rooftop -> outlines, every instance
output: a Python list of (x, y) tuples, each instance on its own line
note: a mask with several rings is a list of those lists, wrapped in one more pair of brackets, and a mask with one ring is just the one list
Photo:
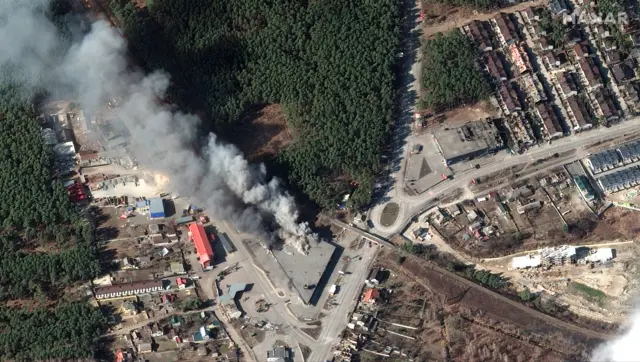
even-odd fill
[(222, 303), (230, 301), (233, 301), (238, 293), (242, 292), (247, 288), (247, 284), (245, 283), (236, 283), (234, 284), (228, 285), (227, 294), (219, 296), (218, 300)]
[[(317, 243), (312, 243), (308, 255), (302, 255), (292, 248), (285, 245), (281, 248), (274, 248), (273, 254), (286, 274), (290, 279), (298, 293), (305, 303), (313, 304), (322, 292), (323, 286), (323, 278), (336, 251), (336, 247), (332, 244), (326, 241), (322, 241)], [(304, 285), (316, 285), (315, 289), (305, 289)]]
[(467, 25), (468, 33), (478, 45), (480, 49), (484, 51), (492, 49), (492, 37), (491, 28), (489, 24), (484, 21), (479, 21), (477, 20), (472, 22)]
[(542, 262), (540, 254), (536, 254), (532, 255), (528, 255), (516, 257), (512, 257), (512, 268), (515, 269), (527, 268), (540, 266)]
[(114, 293), (132, 290), (151, 288), (162, 288), (163, 284), (162, 280), (155, 280), (151, 281), (142, 281), (115, 285), (95, 288), (95, 294), (97, 295)]
[(574, 95), (567, 98), (567, 101), (572, 112), (574, 116), (576, 122), (580, 128), (584, 127), (591, 126), (590, 117), (581, 99)]
[(375, 299), (379, 297), (379, 290), (376, 288), (370, 288), (365, 291), (364, 296), (362, 301), (365, 302), (375, 301)]
[(579, 61), (579, 64), (585, 78), (589, 86), (597, 86), (600, 82), (600, 72), (597, 66), (596, 66), (591, 58), (584, 58)]
[(213, 258), (214, 253), (210, 242), (202, 224), (196, 223), (192, 223), (188, 225), (189, 229), (190, 237), (194, 243), (198, 254), (200, 259), (200, 263), (205, 267), (209, 266), (209, 264)]
[(538, 112), (539, 117), (540, 117), (547, 132), (549, 137), (553, 137), (555, 136), (562, 135), (564, 132), (563, 128), (554, 111), (551, 106), (548, 102), (542, 102), (536, 105), (536, 109)]
[(495, 151), (503, 147), (503, 143), (496, 127), (491, 121), (477, 121), (460, 127), (452, 128), (447, 128), (441, 127), (435, 130), (434, 134), (442, 150), (445, 160), (450, 164), (473, 158), (480, 157)]
[(507, 80), (507, 74), (505, 70), (502, 62), (498, 55), (494, 52), (487, 52), (484, 58), (485, 63), (488, 71), (491, 76), (499, 80)]
[(516, 31), (515, 25), (511, 19), (510, 15), (505, 13), (499, 13), (494, 19), (499, 30), (506, 43), (509, 44), (518, 39), (518, 35)]
[(149, 211), (152, 218), (163, 217), (165, 216), (164, 208), (163, 199), (158, 197), (159, 198), (153, 198), (149, 199)]

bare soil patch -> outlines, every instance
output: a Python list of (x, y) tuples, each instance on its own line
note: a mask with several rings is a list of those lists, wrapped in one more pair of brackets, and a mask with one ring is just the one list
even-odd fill
[(307, 361), (312, 352), (311, 348), (305, 345), (301, 344), (299, 344), (300, 347), (302, 352), (303, 356), (302, 355), (304, 361)]
[(492, 18), (500, 12), (511, 13), (523, 10), (531, 6), (537, 6), (547, 4), (549, 0), (542, 0), (523, 2), (512, 6), (499, 9), (493, 9), (485, 12), (476, 10), (469, 7), (454, 6), (440, 3), (433, 1), (422, 0), (422, 8), (424, 12), (424, 21), (423, 36), (427, 39), (434, 37), (436, 33), (449, 31), (455, 28), (463, 26), (475, 20), (488, 20)]
[(147, 5), (147, 1), (145, 0), (131, 0), (131, 1), (137, 9), (142, 9), (146, 7)]
[(275, 156), (291, 142), (292, 137), (289, 131), (282, 107), (278, 104), (271, 104), (248, 114), (242, 121), (237, 124), (231, 136), (231, 140), (245, 155), (251, 162), (261, 161), (268, 157)]
[(396, 203), (388, 203), (384, 208), (382, 212), (381, 221), (382, 226), (387, 227), (388, 227), (394, 224), (398, 216), (399, 210), (399, 205)]
[(322, 330), (322, 327), (318, 326), (319, 327), (311, 328), (301, 328), (301, 330), (312, 338), (316, 340), (317, 340)]
[[(488, 101), (481, 101), (477, 103), (458, 107), (435, 115), (426, 119), (426, 127), (436, 127), (440, 125), (444, 125), (452, 127), (461, 126), (469, 122), (498, 117), (498, 110)], [(431, 113), (429, 109), (423, 112), (427, 114)]]
[[(377, 262), (391, 271), (390, 278), (381, 286), (394, 291), (378, 307), (378, 317), (382, 331), (378, 331), (372, 336), (373, 342), (366, 344), (365, 349), (380, 353), (385, 346), (392, 346), (411, 358), (424, 358), (428, 360), (440, 360), (444, 358), (456, 361), (479, 360), (511, 360), (515, 361), (536, 360), (552, 361), (575, 360), (587, 360), (592, 349), (601, 341), (570, 329), (561, 328), (535, 313), (526, 313), (521, 309), (478, 288), (472, 288), (456, 279), (427, 267), (428, 262), (409, 255), (400, 266), (395, 253), (389, 249), (380, 253)], [(389, 333), (389, 329), (412, 338), (406, 338)], [(362, 356), (368, 358), (374, 355), (364, 352)]]

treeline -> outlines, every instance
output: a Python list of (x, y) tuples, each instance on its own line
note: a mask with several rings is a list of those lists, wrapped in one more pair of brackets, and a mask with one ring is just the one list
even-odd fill
[[(19, 299), (18, 304), (39, 305), (27, 299), (35, 298), (48, 307), (27, 309), (0, 308), (0, 359), (22, 361), (47, 360), (68, 360), (94, 357), (95, 340), (102, 332), (104, 319), (100, 311), (86, 304), (59, 304), (53, 309), (48, 302), (58, 300), (63, 289), (77, 281), (86, 281), (99, 274), (100, 266), (94, 240), (94, 227), (70, 202), (68, 194), (54, 173), (54, 156), (52, 148), (44, 143), (34, 101), (37, 97), (30, 98), (27, 94), (32, 90), (20, 86), (25, 77), (37, 77), (37, 74), (23, 74), (8, 66), (0, 70), (0, 301)], [(69, 34), (62, 17), (70, 9), (58, 0), (48, 9), (42, 8), (43, 13), (51, 16), (63, 35)]]
[[(83, 219), (69, 199), (68, 193), (60, 183), (53, 178), (53, 149), (44, 143), (39, 122), (36, 118), (34, 108), (18, 88), (8, 84), (0, 85), (0, 111), (2, 119), (0, 123), (0, 206), (0, 217), (3, 229), (0, 235), (0, 300), (36, 296), (43, 297), (56, 294), (54, 288), (60, 288), (76, 281), (87, 280), (98, 275), (100, 268), (94, 241), (94, 228), (88, 221)], [(30, 250), (42, 245), (55, 245), (59, 252), (47, 253)]]
[(41, 309), (34, 311), (6, 308), (0, 309), (0, 359), (5, 360), (27, 361), (44, 360), (70, 360), (80, 358), (93, 358), (96, 346), (95, 341), (103, 332), (103, 326), (107, 323), (99, 310), (87, 304), (76, 303), (58, 305), (54, 310)]
[(58, 297), (58, 291), (71, 283), (79, 281), (85, 281), (97, 276), (100, 271), (100, 266), (92, 240), (92, 231), (90, 225), (86, 224), (77, 227), (74, 231), (75, 245), (66, 250), (55, 253), (25, 251), (21, 249), (22, 239), (14, 232), (0, 236), (0, 300), (35, 297), (44, 300)]
[(499, 290), (508, 286), (508, 281), (499, 274), (495, 274), (487, 270), (482, 269), (478, 270), (472, 265), (466, 265), (462, 263), (453, 262), (449, 262), (446, 267), (446, 269), (470, 280), (476, 281), (478, 283), (495, 290)]
[(424, 51), (424, 58), (421, 78), (423, 90), (421, 103), (423, 107), (438, 110), (446, 109), (465, 104), (473, 103), (488, 97), (490, 90), (488, 83), (481, 71), (477, 62), (478, 54), (477, 45), (458, 30), (457, 28), (446, 34), (440, 34), (426, 43)]
[(391, 119), (395, 93), (393, 67), (398, 46), (399, 16), (396, 1), (328, 0), (310, 2), (299, 0), (193, 0), (189, 1), (155, 0), (147, 10), (138, 12), (129, 0), (111, 0), (111, 7), (121, 21), (123, 30), (135, 55), (148, 70), (164, 69), (173, 75), (174, 86), (170, 91), (171, 100), (187, 110), (198, 113), (211, 120), (210, 128), (225, 134), (249, 111), (265, 104), (281, 103), (296, 140), (275, 160), (287, 169), (290, 181), (322, 207), (332, 207), (355, 183), (360, 185), (349, 200), (352, 206), (370, 203), (373, 175), (380, 170), (381, 148)]
[[(424, 244), (417, 244), (407, 239), (402, 248), (408, 253), (413, 254), (446, 268), (448, 270), (468, 279), (476, 282), (492, 289), (499, 290), (508, 286), (508, 280), (500, 275), (492, 273), (490, 271), (482, 269), (478, 270), (475, 266), (462, 263), (455, 259), (451, 254), (440, 252), (434, 245)], [(400, 265), (404, 262), (404, 258), (399, 254), (397, 261)]]
[(52, 148), (44, 144), (40, 126), (36, 119), (34, 107), (23, 99), (24, 94), (18, 87), (5, 84), (0, 86), (0, 201), (0, 223), (5, 228), (20, 228), (35, 227), (43, 224), (54, 225), (79, 219), (78, 215), (69, 201), (68, 194), (59, 182), (55, 182), (52, 175), (53, 155)]

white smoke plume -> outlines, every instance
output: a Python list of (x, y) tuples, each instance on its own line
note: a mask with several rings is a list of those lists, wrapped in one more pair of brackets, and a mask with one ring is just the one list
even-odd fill
[(640, 361), (640, 353), (636, 347), (636, 345), (640, 339), (640, 312), (636, 311), (629, 321), (629, 329), (625, 334), (613, 341), (602, 344), (594, 351), (591, 361), (594, 362), (635, 362)]
[(229, 219), (242, 231), (254, 233), (267, 242), (274, 242), (278, 237), (304, 254), (311, 246), (311, 241), (317, 242), (317, 236), (312, 233), (307, 223), (298, 223), (298, 212), (293, 198), (282, 188), (278, 179), (267, 180), (265, 165), (250, 165), (235, 146), (220, 142), (214, 134), (209, 134), (208, 140), (203, 147), (196, 146), (201, 138), (197, 131), (201, 121), (198, 117), (180, 112), (161, 102), (169, 84), (169, 76), (160, 71), (147, 75), (131, 69), (126, 59), (126, 43), (119, 33), (104, 21), (91, 24), (91, 30), (74, 41), (72, 47), (67, 47), (67, 41), (59, 36), (54, 25), (38, 10), (47, 5), (48, 0), (0, 0), (0, 68), (12, 67), (10, 78), (28, 90), (43, 88), (56, 97), (74, 98), (88, 111), (99, 109), (107, 100), (118, 99), (117, 118), (123, 121), (132, 135), (130, 151), (142, 165), (170, 176), (172, 186), (179, 194), (198, 200), (214, 217)]

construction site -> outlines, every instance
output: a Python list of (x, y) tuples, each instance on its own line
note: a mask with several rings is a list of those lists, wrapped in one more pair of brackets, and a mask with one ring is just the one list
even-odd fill
[(586, 246), (565, 246), (553, 248), (544, 248), (536, 251), (486, 260), (478, 264), (478, 266), (506, 276), (516, 291), (528, 290), (532, 293), (543, 295), (570, 312), (607, 324), (614, 328), (625, 321), (635, 306), (634, 302), (638, 288), (637, 282), (640, 272), (637, 266), (640, 248), (635, 241), (612, 241), (608, 243)]

